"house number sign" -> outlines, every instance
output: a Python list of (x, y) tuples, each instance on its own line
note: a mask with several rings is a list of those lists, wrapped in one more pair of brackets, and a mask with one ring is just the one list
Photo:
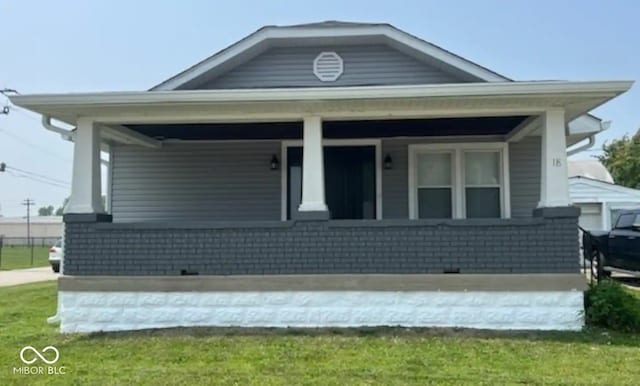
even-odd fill
[(554, 167), (558, 167), (562, 166), (562, 162), (561, 159), (557, 158), (553, 158), (552, 160), (552, 164)]

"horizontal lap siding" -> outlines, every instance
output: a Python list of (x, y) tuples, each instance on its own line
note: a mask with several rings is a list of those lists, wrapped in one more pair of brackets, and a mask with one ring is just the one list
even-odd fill
[[(281, 198), (280, 194), (281, 172), (268, 170), (272, 154), (280, 154), (280, 141), (265, 142), (227, 142), (203, 144), (182, 144), (166, 145), (161, 149), (150, 149), (134, 146), (115, 146), (113, 152), (113, 176), (112, 211), (115, 221), (227, 220), (279, 220), (280, 214)], [(530, 217), (539, 200), (540, 184), (540, 137), (528, 137), (520, 142), (510, 144), (511, 199), (512, 217)], [(436, 140), (396, 139), (384, 139), (382, 143), (382, 156), (389, 154), (393, 160), (393, 167), (382, 171), (383, 219), (408, 219), (408, 144), (413, 143), (430, 143)]]
[(249, 142), (194, 144), (168, 144), (159, 149), (151, 149), (134, 146), (113, 146), (112, 212), (115, 222), (190, 220), (279, 220), (281, 204), (280, 191), (281, 172), (269, 170), (271, 155), (280, 153), (280, 142)]
[(510, 144), (509, 149), (510, 161), (511, 197), (512, 217), (527, 217), (531, 216), (532, 210), (537, 207), (540, 199), (541, 163), (541, 137), (537, 136), (531, 136), (523, 139), (522, 141)]
[[(540, 137), (527, 137), (521, 141), (509, 145), (510, 166), (510, 180), (512, 217), (531, 217), (533, 209), (538, 205), (540, 188), (541, 156)], [(391, 155), (393, 162), (393, 168), (382, 172), (383, 212), (383, 219), (408, 219), (408, 146), (413, 143), (431, 143), (444, 141), (433, 139), (389, 139), (382, 141), (382, 156)]]
[[(273, 48), (244, 63), (213, 80), (201, 85), (192, 85), (188, 88), (205, 89), (249, 88), (332, 86), (375, 85), (459, 83), (463, 81), (444, 71), (384, 45), (365, 45), (359, 46), (282, 47)], [(331, 82), (322, 82), (313, 74), (313, 61), (322, 51), (332, 51), (338, 53), (343, 60), (344, 71), (338, 80)]]
[(383, 215), (385, 219), (408, 219), (408, 145), (413, 141), (404, 139), (390, 139), (382, 141), (382, 157), (391, 156), (394, 166), (390, 169), (382, 169), (382, 175)]

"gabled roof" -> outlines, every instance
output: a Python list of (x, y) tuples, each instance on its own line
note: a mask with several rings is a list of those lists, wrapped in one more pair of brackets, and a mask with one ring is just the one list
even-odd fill
[(579, 176), (569, 178), (569, 187), (571, 200), (575, 203), (602, 202), (636, 202), (640, 204), (640, 190), (634, 189), (611, 183)]
[[(430, 63), (435, 64), (471, 81), (482, 82), (509, 82), (513, 80), (443, 48), (399, 29), (388, 23), (361, 23), (330, 20), (330, 21), (284, 26), (269, 25), (261, 28), (244, 38), (151, 88), (150, 91), (165, 91), (179, 89), (206, 74), (217, 76), (275, 46), (297, 44), (327, 42), (383, 42), (401, 51)], [(569, 123), (569, 132), (580, 136), (574, 142), (580, 141), (588, 136), (603, 130), (601, 119), (590, 114), (586, 114)]]
[(326, 21), (324, 22), (294, 25), (288, 26), (265, 26), (237, 42), (155, 86), (149, 90), (170, 90), (177, 89), (206, 73), (220, 69), (220, 73), (227, 71), (230, 67), (245, 61), (263, 52), (270, 47), (281, 45), (299, 44), (303, 42), (352, 42), (356, 41), (367, 42), (383, 42), (415, 57), (430, 62), (434, 62), (472, 80), (493, 82), (510, 81), (510, 79), (440, 47), (401, 30), (389, 24), (383, 23), (360, 23), (336, 21)]

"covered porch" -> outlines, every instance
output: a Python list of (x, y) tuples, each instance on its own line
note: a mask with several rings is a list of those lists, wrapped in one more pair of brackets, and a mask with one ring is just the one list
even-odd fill
[[(65, 275), (182, 275), (435, 273), (578, 273), (577, 210), (568, 205), (567, 146), (591, 135), (571, 127), (575, 118), (588, 120), (594, 132), (600, 131), (599, 120), (579, 116), (620, 92), (620, 83), (515, 82), (511, 83), (333, 88), (149, 92), (60, 97), (56, 106), (41, 107), (47, 114), (76, 124), (72, 197), (66, 209), (66, 244)], [(109, 149), (111, 161), (108, 178), (108, 208), (101, 207), (100, 149)]]
[[(249, 90), (184, 91), (19, 97), (25, 106), (76, 126), (72, 194), (66, 210), (66, 251), (64, 273), (70, 275), (189, 275), (438, 273), (578, 273), (577, 209), (568, 206), (567, 147), (599, 131), (599, 120), (580, 116), (628, 87), (619, 82), (514, 82), (474, 84)], [(107, 208), (102, 207), (100, 157), (101, 149), (110, 152)], [(590, 125), (572, 126), (575, 119), (587, 120)]]
[[(65, 256), (59, 288), (59, 312), (62, 332), (106, 331), (201, 325), (213, 326), (334, 327), (399, 325), (515, 329), (580, 329), (584, 282), (578, 267), (577, 209), (568, 205), (567, 147), (600, 131), (600, 121), (584, 114), (630, 87), (624, 82), (497, 82), (437, 85), (181, 91), (15, 96), (12, 102), (45, 115), (45, 125), (75, 140), (72, 192), (65, 216)], [(101, 151), (110, 153), (106, 187), (107, 207), (102, 207)], [(73, 133), (51, 125), (51, 117), (75, 126)]]

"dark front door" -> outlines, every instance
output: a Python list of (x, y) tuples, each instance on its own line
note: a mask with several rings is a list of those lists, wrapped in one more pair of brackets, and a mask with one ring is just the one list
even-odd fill
[[(374, 219), (376, 215), (376, 188), (375, 146), (332, 146), (324, 148), (325, 190), (326, 200), (332, 219)], [(289, 147), (287, 155), (288, 164), (287, 168), (288, 178), (288, 219), (293, 214), (301, 202), (302, 184), (302, 147)]]

